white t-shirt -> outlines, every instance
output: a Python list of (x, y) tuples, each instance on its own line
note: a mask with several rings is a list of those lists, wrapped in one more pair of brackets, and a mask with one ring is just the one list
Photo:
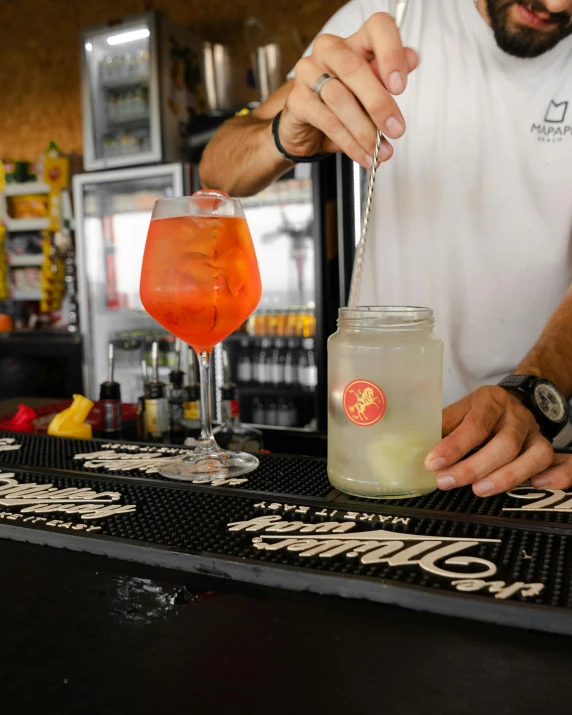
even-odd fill
[[(408, 88), (397, 100), (407, 123), (407, 133), (394, 143), (395, 156), (378, 171), (359, 304), (374, 305), (413, 305), (433, 307), (436, 317), (436, 333), (445, 341), (444, 405), (454, 402), (483, 384), (493, 384), (512, 372), (536, 341), (550, 315), (562, 299), (572, 279), (572, 36), (538, 58), (522, 59), (508, 55), (497, 46), (492, 31), (471, 0), (410, 0), (402, 31), (404, 43), (419, 51), (422, 64), (409, 78)], [(322, 31), (345, 37), (355, 32), (376, 11), (394, 12), (394, 0), (352, 0), (333, 16)]]

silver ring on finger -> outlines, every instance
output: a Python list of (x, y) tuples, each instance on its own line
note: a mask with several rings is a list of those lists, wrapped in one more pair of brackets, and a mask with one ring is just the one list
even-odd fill
[(319, 97), (319, 99), (323, 101), (321, 94), (326, 83), (336, 78), (327, 73), (324, 73), (318, 77), (313, 86), (313, 90), (315, 94)]

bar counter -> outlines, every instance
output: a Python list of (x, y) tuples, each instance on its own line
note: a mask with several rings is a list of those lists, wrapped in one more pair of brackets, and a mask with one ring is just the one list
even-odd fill
[(397, 715), (434, 712), (444, 715), (495, 713), (526, 715), (568, 712), (572, 648), (569, 638), (489, 625), (359, 601), (236, 584), (84, 554), (1, 540), (0, 547), (2, 638), (0, 661), (2, 712), (21, 715), (36, 712), (84, 713), (109, 715), (190, 713), (205, 714), (332, 713), (360, 715), (388, 711)]
[(0, 608), (3, 615), (0, 698), (7, 712), (122, 713), (322, 712), (365, 714), (384, 707), (394, 713), (528, 713), (568, 711), (568, 678), (572, 663), (572, 514), (569, 495), (526, 489), (482, 501), (465, 489), (394, 502), (352, 499), (328, 485), (324, 459), (262, 454), (260, 469), (238, 480), (199, 480), (191, 484), (168, 481), (159, 475), (161, 461), (178, 457), (178, 448), (98, 440), (72, 440), (3, 432), (0, 436)]

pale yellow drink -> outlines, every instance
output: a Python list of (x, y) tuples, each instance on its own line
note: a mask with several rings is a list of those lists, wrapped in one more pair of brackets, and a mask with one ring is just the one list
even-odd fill
[(349, 494), (371, 498), (403, 498), (428, 493), (436, 488), (436, 475), (426, 472), (423, 459), (441, 438), (442, 404), (442, 342), (432, 333), (434, 321), (432, 310), (425, 308), (399, 307), (360, 307), (355, 310), (341, 309), (337, 332), (330, 337), (328, 344), (329, 403), (328, 408), (328, 476), (333, 486)]

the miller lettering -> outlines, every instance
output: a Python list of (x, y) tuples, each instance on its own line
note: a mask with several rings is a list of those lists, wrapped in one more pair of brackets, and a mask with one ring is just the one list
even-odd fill
[(126, 505), (114, 504), (121, 498), (119, 493), (109, 491), (97, 492), (89, 488), (75, 488), (57, 489), (51, 484), (39, 485), (35, 483), (20, 484), (13, 473), (0, 473), (0, 506), (7, 507), (18, 507), (21, 513), (55, 513), (78, 514), (84, 521), (133, 512), (137, 509), (134, 505)]
[[(270, 552), (283, 550), (295, 553), (302, 558), (316, 557), (326, 559), (342, 556), (349, 559), (356, 559), (365, 565), (385, 563), (393, 567), (416, 566), (433, 575), (455, 580), (452, 584), (457, 591), (487, 590), (498, 599), (506, 599), (518, 593), (525, 597), (539, 594), (545, 586), (540, 583), (531, 584), (522, 582), (507, 585), (504, 581), (489, 582), (484, 580), (498, 573), (496, 564), (486, 559), (465, 554), (471, 549), (482, 544), (499, 544), (501, 539), (465, 538), (430, 536), (388, 531), (381, 529), (350, 533), (356, 526), (355, 521), (310, 523), (284, 520), (278, 515), (264, 515), (245, 521), (234, 522), (227, 525), (230, 532), (252, 532), (262, 534), (252, 539), (253, 548)], [(472, 568), (472, 574), (454, 567)]]
[(572, 512), (572, 493), (556, 489), (545, 489), (539, 490), (529, 487), (518, 487), (507, 493), (506, 495), (515, 499), (534, 501), (517, 507), (503, 507), (502, 512), (517, 512), (521, 511), (530, 512)]

